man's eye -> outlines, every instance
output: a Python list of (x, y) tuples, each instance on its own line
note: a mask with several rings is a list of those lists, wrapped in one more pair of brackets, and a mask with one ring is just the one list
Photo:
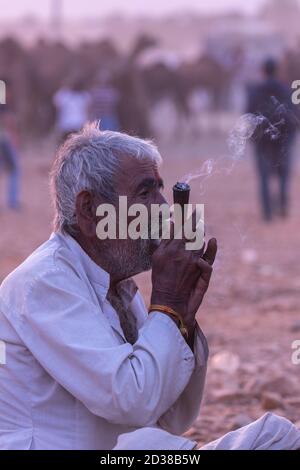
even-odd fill
[(145, 197), (145, 196), (149, 195), (149, 190), (145, 190), (141, 192), (140, 195)]

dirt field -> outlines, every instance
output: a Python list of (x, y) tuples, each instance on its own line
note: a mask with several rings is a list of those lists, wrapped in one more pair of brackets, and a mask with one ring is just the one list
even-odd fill
[[(279, 219), (268, 225), (261, 223), (257, 202), (255, 174), (252, 160), (250, 155), (237, 164), (229, 176), (224, 172), (213, 174), (202, 186), (196, 179), (192, 184), (192, 201), (205, 203), (207, 235), (218, 237), (219, 252), (210, 289), (198, 315), (199, 323), (208, 337), (210, 349), (210, 358), (205, 397), (200, 416), (188, 435), (202, 443), (218, 437), (225, 432), (237, 428), (262, 415), (266, 410), (271, 409), (295, 422), (300, 420), (300, 367), (292, 364), (292, 342), (300, 339), (300, 325), (299, 308), (300, 302), (299, 237), (300, 223), (298, 202), (300, 198), (299, 167), (296, 161), (293, 180), (291, 217), (285, 221)], [(42, 144), (25, 151), (22, 159), (23, 177), (23, 206), (21, 211), (13, 213), (4, 208), (2, 195), (0, 216), (1, 232), (0, 239), (1, 257), (0, 274), (1, 280), (35, 248), (49, 236), (51, 229), (51, 211), (48, 192), (48, 172), (53, 157), (51, 146)], [(165, 144), (160, 147), (165, 160), (161, 172), (165, 180), (166, 193), (170, 198), (172, 185), (185, 174), (197, 169), (205, 159), (219, 157), (226, 153), (224, 135), (219, 137), (206, 135), (196, 141), (184, 140), (175, 144)], [(137, 281), (148, 302), (150, 292), (149, 273), (138, 277)], [(2, 193), (4, 181), (2, 174), (1, 181)]]

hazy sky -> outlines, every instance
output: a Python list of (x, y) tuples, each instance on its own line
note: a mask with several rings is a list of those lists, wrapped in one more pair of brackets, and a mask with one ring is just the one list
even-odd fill
[[(232, 9), (236, 9), (248, 12), (253, 12), (259, 6), (263, 4), (266, 0), (253, 0), (249, 1), (245, 0), (61, 0), (63, 4), (63, 10), (65, 17), (96, 16), (113, 12), (140, 13), (145, 13), (158, 14), (178, 11), (185, 9), (191, 9), (206, 12), (210, 12), (227, 11)], [(59, 2), (59, 0), (0, 0), (0, 18), (17, 17), (27, 14), (33, 14), (38, 16), (47, 17), (51, 11), (50, 4), (55, 2)]]

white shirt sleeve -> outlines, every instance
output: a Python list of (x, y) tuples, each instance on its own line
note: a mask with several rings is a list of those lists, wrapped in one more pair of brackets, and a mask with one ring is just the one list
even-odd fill
[[(62, 268), (53, 268), (40, 277), (34, 279), (22, 300), (21, 312), (12, 312), (14, 327), (24, 343), (46, 371), (71, 394), (79, 400), (93, 413), (104, 418), (109, 422), (139, 427), (153, 425), (176, 403), (175, 408), (182, 407), (178, 417), (189, 408), (189, 404), (181, 405), (182, 401), (177, 402), (183, 391), (188, 395), (199, 373), (197, 368), (194, 376), (195, 360), (194, 355), (180, 333), (174, 322), (165, 315), (157, 312), (150, 314), (140, 331), (136, 344), (118, 344), (110, 325), (99, 305), (93, 302), (85, 285), (75, 273), (70, 280), (70, 270), (67, 275)], [(170, 410), (164, 419), (167, 424), (173, 411)]]
[(208, 347), (206, 339), (200, 327), (197, 325), (195, 333), (194, 348), (195, 364), (195, 368), (185, 389), (174, 404), (159, 420), (159, 426), (172, 434), (180, 435), (187, 431), (193, 424), (199, 415), (200, 407), (203, 395), (206, 375), (208, 355)]

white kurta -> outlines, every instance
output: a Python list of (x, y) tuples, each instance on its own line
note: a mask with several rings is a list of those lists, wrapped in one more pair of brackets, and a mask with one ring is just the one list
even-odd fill
[(40, 247), (3, 282), (0, 291), (0, 341), (5, 342), (6, 364), (0, 364), (0, 449), (112, 449), (116, 443), (118, 435), (146, 426), (159, 426), (174, 434), (180, 434), (190, 427), (198, 414), (203, 391), (208, 353), (206, 341), (201, 331), (197, 328), (193, 353), (172, 320), (162, 313), (154, 312), (148, 315), (141, 296), (132, 281), (125, 281), (119, 285), (119, 290), (132, 313), (136, 316), (139, 333), (136, 343), (132, 345), (126, 342), (117, 314), (106, 298), (109, 285), (109, 275), (91, 260), (72, 237), (53, 233), (51, 238)]
[(191, 441), (183, 437), (175, 436), (161, 429), (148, 427), (124, 434), (119, 436), (117, 444), (114, 449), (119, 450), (191, 450), (197, 448), (202, 451), (207, 450), (300, 450), (300, 430), (288, 420), (282, 417), (267, 412), (263, 417), (246, 426), (231, 432), (216, 440), (198, 448), (196, 441)]

